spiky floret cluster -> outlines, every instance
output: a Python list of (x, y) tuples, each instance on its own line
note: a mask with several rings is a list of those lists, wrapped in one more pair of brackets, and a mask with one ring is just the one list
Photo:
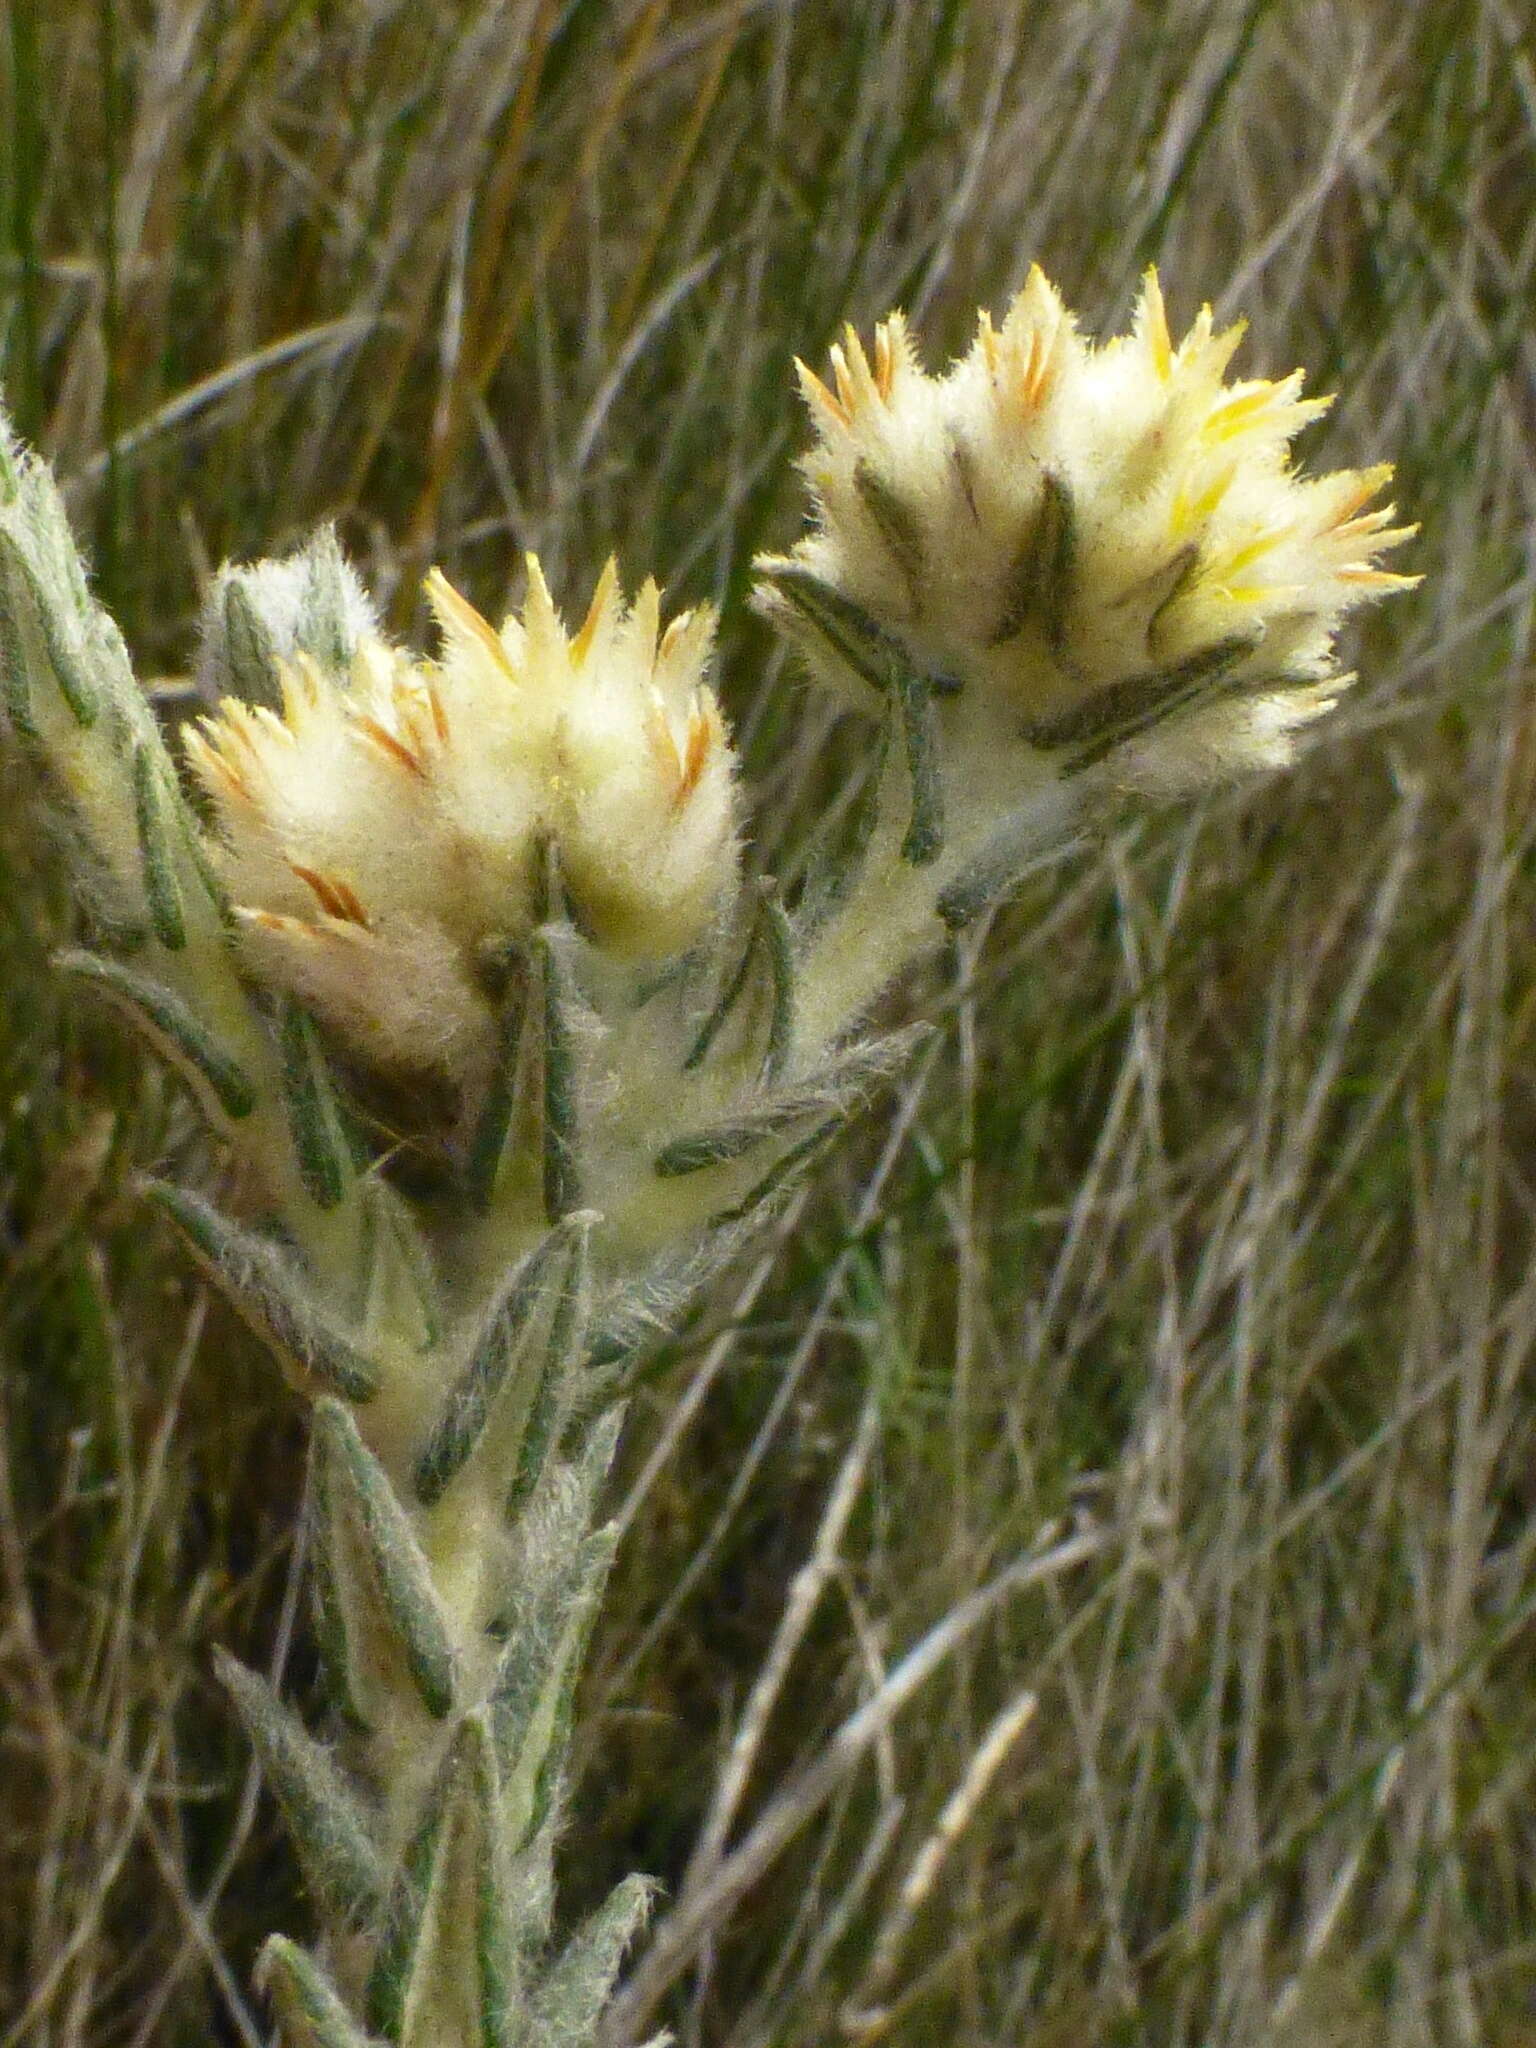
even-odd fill
[[(872, 362), (852, 329), (832, 352), (833, 388), (798, 366), (819, 440), (802, 464), (813, 490), (818, 525), (788, 557), (765, 560), (765, 605), (829, 679), (864, 696), (889, 687), (893, 662), (929, 685), (945, 724), (994, 750), (1001, 738), (1045, 767), (1159, 792), (1286, 760), (1295, 731), (1330, 706), (1348, 678), (1337, 674), (1332, 643), (1339, 618), (1363, 597), (1410, 583), (1374, 563), (1416, 529), (1392, 524), (1395, 508), (1365, 509), (1391, 476), (1389, 465), (1306, 478), (1291, 464), (1290, 441), (1329, 401), (1301, 397), (1302, 372), (1274, 381), (1224, 381), (1244, 328), (1217, 330), (1208, 306), (1175, 346), (1155, 272), (1148, 272), (1130, 333), (1098, 347), (1086, 341), (1038, 267), (997, 328), (984, 313), (972, 348), (941, 377), (922, 371), (899, 313), (877, 328)], [(979, 721), (960, 707), (973, 690), (994, 710)]]
[(626, 962), (655, 962), (692, 944), (710, 924), (736, 876), (732, 756), (706, 673), (714, 623), (707, 609), (680, 616), (660, 632), (658, 587), (648, 580), (627, 608), (610, 562), (578, 633), (566, 634), (536, 560), (529, 557), (527, 603), (497, 631), (435, 570), (426, 585), (443, 641), (437, 661), (425, 663), (371, 635), (359, 639), (346, 672), (330, 671), (303, 649), (278, 664), (282, 709), (228, 699), (188, 737), (191, 762), (215, 804), (220, 842), (215, 856), (257, 969), (313, 1007), (368, 1062), (386, 1070), (473, 1073), (493, 1030), (487, 980), (545, 915), (551, 850), (571, 913), (600, 948)]

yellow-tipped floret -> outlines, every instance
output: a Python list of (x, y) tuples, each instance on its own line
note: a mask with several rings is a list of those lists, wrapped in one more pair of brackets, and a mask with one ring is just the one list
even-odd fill
[[(1148, 271), (1129, 334), (1097, 346), (1083, 339), (1056, 291), (1036, 267), (998, 326), (983, 312), (972, 348), (939, 377), (919, 368), (899, 314), (877, 330), (873, 364), (851, 328), (831, 351), (832, 389), (804, 365), (798, 370), (818, 439), (802, 464), (815, 497), (815, 527), (788, 557), (765, 560), (762, 603), (828, 680), (872, 707), (900, 670), (930, 683), (949, 745), (1018, 746), (1023, 779), (1060, 772), (1161, 791), (1287, 759), (1296, 732), (1333, 702), (1344, 683), (1333, 656), (1337, 624), (1362, 599), (1414, 582), (1378, 567), (1377, 558), (1412, 535), (1390, 508), (1365, 510), (1392, 474), (1388, 466), (1307, 478), (1292, 464), (1291, 440), (1328, 402), (1303, 397), (1301, 371), (1275, 380), (1224, 381), (1243, 328), (1217, 329), (1208, 306), (1176, 343), (1155, 271)], [(992, 716), (964, 707), (985, 692)]]
[(436, 569), (425, 584), (441, 638), (436, 661), (421, 661), (374, 638), (362, 642), (346, 675), (330, 675), (304, 654), (280, 668), (282, 713), (229, 700), (187, 737), (189, 759), (215, 805), (220, 873), (241, 915), (246, 951), (259, 972), (303, 997), (375, 1066), (471, 1077), (493, 1026), (480, 983), (485, 950), (515, 948), (541, 916), (549, 848), (574, 915), (591, 941), (623, 961), (657, 961), (693, 944), (712, 922), (736, 875), (733, 757), (706, 674), (714, 621), (700, 610), (660, 628), (660, 594), (650, 581), (627, 607), (610, 562), (579, 631), (568, 637), (532, 558), (524, 611), (495, 630)]

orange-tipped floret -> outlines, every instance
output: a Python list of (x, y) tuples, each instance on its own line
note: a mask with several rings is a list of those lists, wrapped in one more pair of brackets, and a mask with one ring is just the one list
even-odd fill
[(373, 638), (359, 646), (346, 674), (330, 674), (305, 654), (283, 663), (278, 679), (283, 714), (229, 700), (187, 736), (187, 760), (211, 798), (219, 834), (215, 857), (260, 971), (283, 983), (347, 1036), (359, 1032), (366, 988), (367, 1042), (354, 1048), (367, 1061), (394, 1068), (468, 1058), (492, 1027), (475, 968), (484, 943), (515, 941), (545, 912), (537, 881), (545, 845), (557, 848), (564, 887), (586, 937), (621, 958), (652, 962), (694, 942), (714, 917), (735, 876), (734, 762), (705, 672), (712, 648), (712, 614), (701, 608), (660, 627), (660, 592), (649, 580), (626, 606), (613, 561), (603, 569), (580, 629), (568, 636), (532, 557), (522, 612), (496, 629), (435, 569), (424, 586), (441, 636), (437, 660), (423, 663)]
[[(851, 328), (830, 352), (833, 390), (801, 368), (818, 440), (801, 463), (815, 498), (814, 527), (787, 558), (766, 558), (760, 602), (824, 676), (872, 710), (888, 701), (893, 675), (932, 679), (939, 735), (979, 749), (973, 772), (954, 767), (955, 797), (997, 780), (999, 760), (1018, 749), (1021, 778), (1043, 769), (1164, 785), (1183, 739), (1194, 776), (1284, 759), (1287, 734), (1317, 715), (1344, 685), (1333, 652), (1338, 623), (1357, 602), (1414, 583), (1378, 560), (1414, 534), (1390, 506), (1366, 510), (1391, 475), (1386, 465), (1310, 479), (1297, 468), (1290, 444), (1331, 402), (1303, 395), (1303, 374), (1226, 382), (1243, 324), (1219, 328), (1207, 304), (1177, 340), (1156, 270), (1147, 271), (1128, 335), (1097, 345), (1086, 340), (1037, 266), (999, 323), (983, 311), (971, 349), (941, 375), (924, 372), (895, 320), (876, 330), (873, 367)], [(1204, 711), (1215, 698), (1246, 705), (1213, 721)]]

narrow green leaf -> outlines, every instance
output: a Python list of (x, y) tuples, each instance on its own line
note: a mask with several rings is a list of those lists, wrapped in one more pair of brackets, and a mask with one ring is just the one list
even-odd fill
[(297, 637), (300, 646), (329, 671), (344, 671), (350, 666), (353, 650), (349, 600), (349, 573), (334, 528), (328, 525), (315, 534), (304, 553), (306, 578), (300, 605)]
[(647, 1916), (654, 1891), (649, 1879), (634, 1876), (624, 1879), (570, 1941), (541, 1983), (534, 2001), (541, 2048), (585, 2048), (607, 2002), (627, 1948)]
[(928, 1021), (920, 1021), (851, 1047), (828, 1063), (820, 1084), (845, 1102), (856, 1093), (886, 1082), (901, 1071), (922, 1049), (932, 1043), (937, 1034), (937, 1027)]
[(879, 820), (885, 789), (886, 766), (890, 750), (891, 722), (887, 716), (880, 724), (874, 757), (850, 808), (843, 843), (835, 855), (812, 871), (796, 912), (796, 928), (803, 939), (831, 922), (852, 895), (862, 877)]
[(59, 487), (46, 462), (35, 457), (28, 461), (22, 489), (30, 502), (26, 507), (29, 536), (37, 553), (48, 558), (48, 564), (66, 584), (74, 615), (83, 621), (91, 616), (93, 606), (81, 556), (75, 541)]
[(430, 2048), (523, 2048), (526, 2014), (520, 1936), (527, 1938), (509, 1885), (501, 1797), (487, 1715), (482, 1708), (463, 1717), (428, 1793), (425, 1811), (392, 1895), (367, 1997), (370, 2016), (392, 2041), (406, 2040)]
[(567, 1387), (585, 1333), (587, 1308), (584, 1302), (579, 1317), (573, 1312), (561, 1316), (543, 1352), (517, 1454), (517, 1462), (504, 1502), (504, 1513), (510, 1521), (520, 1511), (536, 1489), (568, 1402)]
[[(516, 1467), (503, 1507), (509, 1521), (519, 1514), (537, 1490), (550, 1451), (554, 1448), (572, 1408), (576, 1377), (588, 1344), (592, 1308), (590, 1259), (584, 1249), (575, 1284), (557, 1300), (519, 1447)], [(617, 1440), (619, 1410), (610, 1408), (607, 1423), (595, 1426), (594, 1440), (607, 1425), (614, 1431), (606, 1453), (610, 1459)], [(590, 1496), (583, 1496), (583, 1520), (590, 1517)]]
[(797, 973), (792, 927), (776, 883), (766, 879), (762, 885), (760, 920), (764, 952), (768, 966), (769, 1006), (767, 1040), (758, 1078), (763, 1086), (772, 1086), (781, 1076), (792, 1051), (796, 1018)]
[[(960, 930), (1016, 886), (1047, 845), (1058, 858), (1075, 841), (1063, 842), (1044, 827), (1040, 808), (1026, 806), (996, 832), (981, 851), (940, 893), (937, 902), (938, 913), (951, 930)], [(1055, 820), (1056, 814), (1048, 807), (1045, 820)]]
[(915, 616), (921, 613), (926, 571), (926, 551), (920, 518), (913, 509), (865, 459), (854, 464), (853, 486), (866, 513), (907, 586)]
[(312, 1200), (323, 1210), (333, 1209), (343, 1201), (355, 1178), (353, 1161), (340, 1109), (314, 1025), (300, 1004), (286, 998), (281, 1009), (279, 1032), (280, 1062), (286, 1109), (301, 1178)]
[(858, 604), (793, 557), (759, 557), (755, 565), (768, 588), (786, 608), (804, 620), (844, 666), (883, 696), (889, 695), (897, 677), (904, 672), (919, 671), (936, 696), (957, 695), (963, 686), (957, 677), (941, 669), (923, 666), (897, 637), (877, 624)]
[(710, 1219), (711, 1229), (740, 1224), (754, 1231), (765, 1226), (778, 1214), (783, 1202), (799, 1183), (810, 1166), (843, 1127), (845, 1119), (840, 1111), (827, 1117), (804, 1138), (786, 1150), (770, 1169), (740, 1202), (718, 1213)]
[(928, 865), (941, 853), (944, 839), (943, 790), (937, 727), (931, 692), (922, 679), (908, 672), (898, 679), (898, 701), (912, 786), (912, 804), (909, 826), (901, 848), (902, 858), (915, 867)]
[(347, 1925), (365, 1921), (377, 1910), (384, 1888), (382, 1859), (363, 1809), (326, 1750), (314, 1740), (264, 1681), (222, 1650), (214, 1650), (217, 1673), (234, 1700), (266, 1778), (284, 1814), (310, 1886), (328, 1916)]
[(1257, 634), (1243, 634), (1226, 637), (1162, 669), (1135, 674), (1098, 686), (1075, 705), (1051, 719), (1029, 722), (1021, 736), (1044, 752), (1075, 750), (1063, 769), (1069, 775), (1097, 763), (1125, 741), (1147, 731), (1178, 710), (1218, 692), (1260, 644)]
[(371, 1187), (379, 1184), (377, 1178), (371, 1183), (365, 1181), (358, 1206), (358, 1222), (352, 1283), (348, 1293), (347, 1319), (352, 1326), (365, 1331), (378, 1326), (376, 1320), (383, 1284), (382, 1269), (385, 1257), (382, 1245), (384, 1223), (378, 1204), (369, 1198)]
[(1142, 602), (1152, 602), (1145, 635), (1147, 652), (1155, 656), (1162, 625), (1169, 612), (1196, 580), (1200, 565), (1200, 552), (1198, 542), (1191, 540), (1176, 550), (1164, 567), (1155, 574), (1150, 590), (1145, 588), (1139, 593)]
[(695, 1071), (715, 1046), (721, 1031), (753, 982), (755, 973), (766, 970), (768, 1003), (767, 1038), (759, 1078), (770, 1083), (782, 1069), (792, 1048), (795, 1013), (796, 975), (793, 928), (781, 902), (776, 881), (763, 877), (758, 883), (753, 915), (738, 963), (706, 1017), (684, 1061), (684, 1071)]
[[(547, 1754), (565, 1674), (575, 1683), (581, 1659), (574, 1654), (595, 1616), (616, 1550), (616, 1536), (610, 1527), (586, 1535), (565, 1569), (556, 1571), (513, 1618), (492, 1689), (490, 1705), (496, 1748), (505, 1780), (531, 1786)], [(515, 1846), (521, 1847), (535, 1829), (525, 1824)]]
[(200, 1097), (234, 1121), (250, 1115), (257, 1103), (256, 1089), (238, 1062), (219, 1046), (190, 1008), (175, 992), (115, 960), (77, 950), (67, 950), (54, 957), (57, 968), (93, 985), (122, 1008), (168, 1060), (193, 1082)]
[(656, 1156), (653, 1169), (660, 1178), (675, 1177), (738, 1160), (760, 1145), (785, 1134), (808, 1117), (825, 1114), (829, 1109), (851, 1109), (856, 1093), (871, 1083), (886, 1079), (931, 1036), (932, 1026), (918, 1025), (855, 1047), (806, 1077), (796, 1091), (766, 1102), (758, 1112), (673, 1139)]
[(1071, 608), (1074, 603), (1078, 546), (1075, 508), (1069, 485), (1049, 471), (1044, 478), (1044, 500), (1041, 517), (1039, 607), (1046, 645), (1059, 657), (1066, 649)]
[(1069, 486), (1052, 471), (1045, 472), (1040, 505), (1013, 565), (1005, 588), (1002, 614), (991, 636), (991, 644), (999, 645), (1015, 637), (1030, 622), (1038, 624), (1048, 647), (1058, 656), (1065, 650), (1069, 615), (1074, 596), (1077, 544), (1075, 510)]
[(471, 1205), (482, 1215), (490, 1210), (513, 1126), (520, 1104), (519, 1080), (528, 994), (525, 980), (518, 976), (505, 993), (499, 1023), (500, 1029), (495, 1065), (471, 1143), (467, 1171), (468, 1192)]
[(28, 626), (32, 622), (41, 636), (41, 644), (59, 692), (77, 723), (84, 729), (94, 725), (100, 709), (98, 693), (89, 671), (86, 653), (81, 644), (78, 619), (52, 601), (28, 556), (10, 533), (0, 529), (0, 551), (23, 644), (29, 639)]
[[(102, 681), (117, 710), (126, 715), (127, 727), (145, 740), (159, 740), (159, 730), (146, 695), (136, 678), (131, 657), (121, 630), (109, 613), (90, 604), (88, 598), (82, 593), (82, 607), (86, 614), (86, 627), (94, 670)], [(71, 559), (78, 565), (78, 557), (70, 544)]]
[(466, 1752), (462, 1786), (469, 1854), (481, 2048), (521, 2048), (524, 2037), (524, 1952), (532, 1943), (507, 1881), (506, 1849), (495, 1746), (485, 1709), (466, 1720)]
[(594, 1326), (588, 1340), (587, 1363), (592, 1386), (606, 1393), (635, 1380), (648, 1349), (676, 1331), (688, 1307), (734, 1258), (740, 1248), (741, 1234), (721, 1229), (680, 1251), (674, 1247), (654, 1258), (637, 1273), (604, 1289), (595, 1306)]
[(450, 1747), (423, 1803), (420, 1819), (395, 1878), (364, 1997), (370, 2024), (391, 2043), (399, 2043), (405, 2026), (413, 1979), (430, 1958), (421, 1952), (430, 1927), (435, 1888), (442, 1882), (451, 1842), (454, 1796), (466, 1762), (462, 1743), (457, 1739)]
[(366, 1731), (373, 1723), (364, 1701), (364, 1691), (345, 1588), (351, 1574), (347, 1547), (351, 1541), (344, 1514), (338, 1513), (337, 1490), (328, 1460), (321, 1457), (312, 1436), (310, 1491), (311, 1513), (311, 1586), (316, 1638), (332, 1702), (343, 1719), (354, 1728)]
[(757, 942), (755, 915), (736, 966), (704, 1020), (683, 1063), (685, 1071), (695, 1071), (706, 1059), (748, 985)]
[(306, 1283), (289, 1256), (271, 1242), (239, 1227), (195, 1192), (150, 1179), (143, 1184), (146, 1194), (171, 1217), (196, 1255), (236, 1309), (288, 1363), (298, 1379), (317, 1381), (322, 1388), (358, 1404), (375, 1397), (381, 1384), (378, 1369), (365, 1354), (331, 1327), (311, 1298)]
[(270, 631), (253, 601), (241, 571), (226, 574), (219, 613), (222, 630), (217, 653), (222, 656), (223, 681), (228, 693), (249, 704), (275, 706), (279, 700), (276, 650)]
[(890, 691), (894, 675), (905, 662), (900, 650), (863, 610), (811, 570), (789, 557), (761, 559), (757, 565), (766, 582), (813, 630), (844, 666), (883, 696)]
[(579, 1206), (578, 1122), (576, 1098), (576, 1058), (571, 1019), (568, 973), (558, 937), (546, 930), (535, 935), (533, 950), (542, 1008), (543, 1195), (546, 1219), (552, 1224)]
[(357, 1271), (353, 1289), (358, 1327), (410, 1340), (414, 1334), (419, 1349), (429, 1351), (441, 1341), (444, 1327), (441, 1293), (428, 1244), (400, 1194), (375, 1173), (364, 1177), (359, 1186), (360, 1221)]
[(666, 959), (652, 971), (641, 976), (630, 998), (632, 1010), (638, 1011), (666, 992), (691, 982), (699, 972), (700, 964), (706, 953), (706, 942), (698, 942), (691, 947)]
[(369, 2035), (351, 2015), (336, 1988), (319, 1963), (285, 1937), (276, 1934), (265, 1942), (252, 1975), (257, 1989), (271, 2001), (287, 2048), (376, 2048), (376, 2037)]
[(202, 888), (225, 932), (232, 933), (238, 929), (238, 923), (229, 894), (213, 864), (206, 844), (189, 809), (178, 797), (177, 808), (183, 843)]
[(484, 1322), (465, 1364), (417, 1461), (414, 1476), (417, 1495), (424, 1505), (434, 1506), (480, 1444), (514, 1365), (531, 1345), (540, 1345), (533, 1373), (524, 1373), (535, 1392), (552, 1370), (569, 1371), (574, 1324), (584, 1321), (588, 1288), (590, 1232), (598, 1219), (594, 1211), (577, 1211), (550, 1230), (515, 1271)]
[(482, 2048), (521, 2048), (525, 2015), (519, 1937), (525, 1935), (507, 1879), (502, 1798), (486, 1709), (477, 1709), (461, 1719), (432, 1784), (390, 1898), (366, 1996), (370, 2019), (389, 2039), (472, 2048), (466, 2024), (473, 2027)]
[(539, 836), (533, 849), (531, 907), (535, 926), (571, 925), (580, 931), (582, 927), (574, 907), (557, 839), (546, 831)]
[(575, 1453), (573, 1463), (566, 1468), (574, 1478), (574, 1510), (584, 1526), (592, 1520), (597, 1499), (611, 1469), (622, 1431), (626, 1408), (623, 1402), (613, 1401), (593, 1416)]
[(136, 826), (146, 899), (155, 935), (167, 950), (183, 950), (187, 939), (184, 907), (176, 869), (175, 850), (166, 813), (166, 795), (159, 782), (158, 762), (149, 748), (140, 744), (133, 749), (132, 772)]
[(426, 1710), (440, 1720), (452, 1710), (455, 1696), (455, 1662), (452, 1642), (427, 1561), (406, 1513), (381, 1465), (363, 1441), (352, 1415), (342, 1403), (327, 1397), (316, 1404), (315, 1425), (317, 1456), (329, 1464), (328, 1481), (336, 1486), (335, 1506), (345, 1506), (365, 1543), (381, 1604)]
[(981, 517), (977, 500), (977, 464), (975, 451), (970, 441), (952, 427), (949, 434), (948, 446), (950, 463), (956, 483), (974, 524), (980, 527)]
[[(574, 1608), (569, 1640), (562, 1661), (558, 1703), (567, 1714), (573, 1709), (576, 1691), (585, 1668), (588, 1646), (601, 1609), (603, 1593), (612, 1570), (618, 1546), (617, 1530), (609, 1524), (584, 1537), (577, 1559), (582, 1582)], [(556, 1754), (557, 1763), (563, 1755), (565, 1744), (563, 1737), (559, 1744), (550, 1743), (550, 1754)]]
[(572, 1699), (575, 1675), (568, 1658), (565, 1668), (572, 1678), (554, 1698), (548, 1724), (548, 1733), (534, 1776), (526, 1818), (519, 1840), (526, 1849), (553, 1823), (557, 1813), (573, 1726)]
[(7, 719), (19, 737), (34, 741), (38, 736), (31, 698), (31, 680), (25, 631), (16, 609), (18, 601), (6, 558), (0, 554), (0, 690)]
[(661, 1178), (679, 1177), (739, 1160), (755, 1148), (790, 1128), (810, 1111), (804, 1101), (797, 1099), (749, 1117), (711, 1127), (672, 1140), (655, 1156), (654, 1171)]

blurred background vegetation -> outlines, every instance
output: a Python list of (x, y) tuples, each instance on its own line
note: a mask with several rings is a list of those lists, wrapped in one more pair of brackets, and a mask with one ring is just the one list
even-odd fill
[[(332, 518), (401, 631), (419, 629), (418, 576), (436, 560), (489, 611), (515, 594), (528, 546), (575, 608), (604, 556), (724, 607), (723, 689), (753, 770), (759, 857), (783, 873), (869, 742), (800, 688), (743, 607), (751, 556), (800, 520), (790, 360), (902, 303), (939, 363), (1039, 258), (1093, 331), (1124, 319), (1139, 271), (1155, 258), (1175, 316), (1247, 314), (1249, 374), (1307, 366), (1341, 400), (1304, 449), (1320, 465), (1395, 456), (1425, 586), (1372, 617), (1351, 655), (1366, 679), (1294, 775), (1186, 811), (1128, 818), (1100, 852), (1059, 864), (913, 991), (947, 1023), (939, 1051), (653, 1371), (632, 1414), (614, 1499), (627, 1533), (586, 1696), (562, 1883), (572, 1912), (635, 1865), (664, 1882), (647, 2006), (691, 2048), (809, 2048), (834, 2043), (1479, 2048), (1536, 2041), (1536, 1359), (1536, 810), (1530, 633), (1536, 564), (1536, 61), (1522, 0), (501, 0), (11, 0), (0, 27), (0, 378), (20, 430), (49, 454), (146, 678), (184, 673), (200, 582), (223, 558), (280, 550)], [(172, 1150), (184, 1176), (216, 1171), (174, 1090), (46, 972), (72, 913), (45, 835), (12, 767), (0, 791), (0, 2045), (262, 2042), (248, 1965), (271, 1925), (304, 1933), (304, 1897), (208, 1671), (213, 1640), (312, 1686), (295, 1529), (303, 1487), (303, 1417), (136, 1202), (133, 1173)], [(956, 1641), (862, 1747), (847, 1727), (910, 1650)], [(996, 1590), (1014, 1559), (1077, 1528), (1085, 1562), (1043, 1589)]]

